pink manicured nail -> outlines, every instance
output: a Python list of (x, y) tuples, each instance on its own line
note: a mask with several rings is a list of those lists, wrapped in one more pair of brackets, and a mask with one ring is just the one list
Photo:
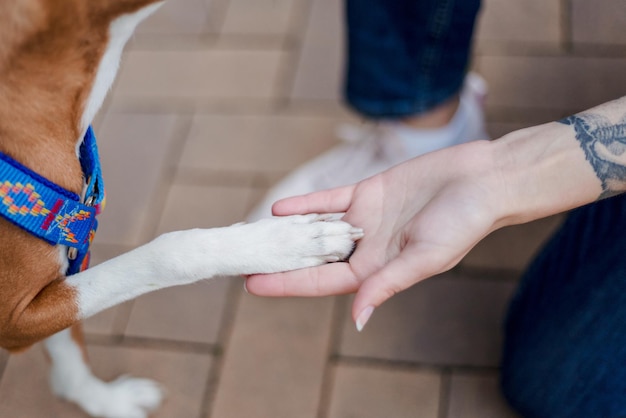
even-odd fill
[(356, 325), (357, 331), (361, 332), (364, 327), (370, 318), (374, 310), (374, 307), (370, 305), (363, 309), (359, 315), (358, 316), (356, 321)]

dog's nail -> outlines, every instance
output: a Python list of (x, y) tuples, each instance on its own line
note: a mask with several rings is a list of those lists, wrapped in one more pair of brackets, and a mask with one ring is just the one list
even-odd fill
[(365, 234), (364, 233), (363, 229), (359, 228), (352, 228), (350, 231), (350, 236), (353, 240), (357, 240), (363, 238)]
[(249, 292), (247, 288), (247, 280), (244, 280), (243, 284), (243, 288), (245, 292), (249, 294)]
[(371, 316), (374, 310), (374, 307), (370, 305), (363, 309), (359, 315), (358, 316), (356, 322), (356, 327), (358, 332), (361, 332), (367, 323)]
[(336, 262), (340, 260), (340, 257), (333, 255), (331, 255), (324, 257), (324, 259), (327, 262)]
[(343, 216), (343, 214), (341, 213), (322, 213), (324, 214), (319, 214), (316, 219), (318, 221), (327, 221), (332, 222), (340, 220)]

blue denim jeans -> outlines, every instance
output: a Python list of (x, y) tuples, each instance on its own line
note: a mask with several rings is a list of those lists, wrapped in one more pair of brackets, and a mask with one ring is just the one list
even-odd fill
[(511, 304), (506, 324), (502, 374), (502, 388), (509, 403), (525, 417), (552, 418), (626, 418), (626, 194), (586, 206), (573, 211), (529, 267)]
[(345, 99), (352, 108), (364, 116), (374, 119), (391, 119), (416, 115), (432, 108), (450, 98), (460, 90), (467, 70), (475, 19), (480, 7), (480, 0), (346, 0), (347, 34), (347, 60), (345, 80)]
[[(574, 210), (529, 267), (511, 304), (506, 322), (501, 384), (504, 394), (511, 405), (526, 418), (626, 418), (626, 194)], [(467, 68), (475, 19), (480, 6), (480, 0), (347, 0), (348, 56), (344, 98), (356, 111), (369, 118), (401, 118), (421, 113), (447, 100), (460, 90)]]

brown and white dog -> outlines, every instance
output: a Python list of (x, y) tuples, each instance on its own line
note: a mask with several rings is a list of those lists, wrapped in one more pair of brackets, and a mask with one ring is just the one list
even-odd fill
[[(162, 395), (158, 385), (152, 381), (126, 377), (106, 383), (93, 376), (85, 360), (78, 324), (82, 319), (142, 294), (170, 286), (186, 284), (220, 275), (236, 275), (282, 271), (316, 265), (346, 257), (362, 232), (341, 221), (327, 221), (316, 215), (264, 219), (256, 223), (204, 230), (197, 229), (166, 234), (143, 246), (85, 271), (65, 277), (67, 265), (67, 248), (48, 244), (0, 217), (0, 345), (14, 352), (43, 339), (51, 361), (51, 387), (58, 396), (76, 403), (92, 416), (112, 418), (140, 418), (159, 405)], [(113, 81), (124, 45), (139, 22), (159, 7), (160, 3), (153, 0), (0, 0), (0, 151), (51, 181), (79, 195), (85, 184), (77, 153), (77, 148)]]

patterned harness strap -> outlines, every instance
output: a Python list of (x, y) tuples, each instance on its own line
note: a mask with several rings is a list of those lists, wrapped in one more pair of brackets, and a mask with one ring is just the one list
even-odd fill
[(80, 148), (80, 162), (87, 184), (83, 200), (77, 195), (57, 185), (4, 154), (0, 152), (0, 215), (21, 228), (52, 245), (64, 245), (69, 247), (68, 256), (70, 263), (67, 274), (74, 274), (87, 268), (89, 261), (89, 248), (97, 228), (96, 215), (100, 213), (105, 201), (104, 187), (95, 136), (91, 127), (89, 127)]

